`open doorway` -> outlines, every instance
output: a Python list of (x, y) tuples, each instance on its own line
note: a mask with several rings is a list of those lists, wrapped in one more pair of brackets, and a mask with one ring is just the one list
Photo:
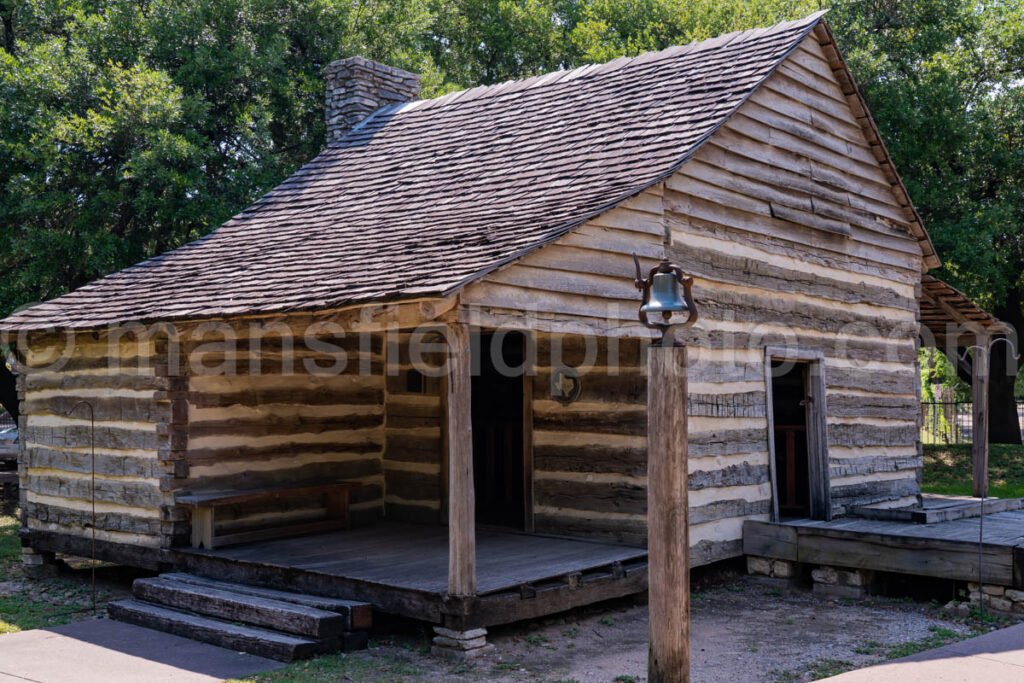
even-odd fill
[(806, 401), (808, 394), (805, 380), (806, 363), (787, 363), (776, 360), (772, 362), (772, 385), (773, 431), (778, 508), (781, 517), (810, 517), (810, 480), (808, 450)]
[(497, 335), (481, 334), (474, 349), (477, 354), (477, 361), (471, 387), (472, 405), (473, 459), (476, 506), (476, 520), (478, 524), (524, 529), (526, 516), (526, 489), (527, 475), (524, 454), (524, 435), (525, 337), (521, 333), (510, 332)]
[(827, 457), (824, 388), (820, 358), (781, 359), (769, 353), (766, 364), (769, 399), (768, 404), (770, 462), (772, 474), (773, 517), (777, 519), (788, 518), (830, 519), (831, 515)]

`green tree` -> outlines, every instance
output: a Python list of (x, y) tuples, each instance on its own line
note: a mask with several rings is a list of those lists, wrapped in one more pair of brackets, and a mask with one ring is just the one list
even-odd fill
[(442, 79), (427, 50), (432, 17), (426, 0), (133, 0), (1, 0), (0, 17), (6, 32), (0, 54), (0, 249), (0, 313), (21, 305), (49, 298), (206, 233), (259, 196), (320, 150), (324, 138), (322, 69), (330, 60), (356, 53), (423, 73), (428, 96), (440, 88)]
[[(357, 53), (424, 74), (424, 95), (578, 66), (801, 16), (831, 4), (829, 20), (946, 266), (941, 274), (1024, 333), (1024, 0), (583, 0), (0, 0), (0, 312), (58, 294), (207, 232), (281, 180), (323, 146), (322, 68), (331, 60)], [(1012, 405), (1014, 369), (1004, 352), (993, 360), (993, 441), (1020, 440)]]
[[(941, 275), (1015, 328), (1018, 338), (1024, 338), (1024, 71), (1024, 2), (1013, 0), (980, 3), (970, 0), (840, 2), (831, 18), (855, 76), (865, 94), (887, 144), (943, 260)], [(990, 404), (992, 442), (1021, 443), (1014, 397), (1017, 366), (1010, 346), (1002, 342), (993, 347)]]

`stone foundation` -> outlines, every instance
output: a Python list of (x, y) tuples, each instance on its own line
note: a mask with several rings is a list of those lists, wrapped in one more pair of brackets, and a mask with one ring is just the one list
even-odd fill
[(868, 587), (870, 576), (869, 572), (825, 566), (812, 570), (813, 588), (814, 594), (829, 598), (844, 599), (860, 599), (868, 596)]
[(432, 642), (431, 654), (457, 659), (472, 659), (485, 653), (494, 648), (486, 642), (486, 629), (481, 628), (464, 631), (458, 631), (441, 627), (435, 625), (434, 629), (435, 635)]
[[(859, 599), (867, 596), (871, 577), (871, 572), (826, 566), (821, 566), (812, 569), (813, 590), (815, 594), (832, 599)], [(749, 574), (781, 579), (794, 579), (801, 576), (801, 563), (755, 556), (747, 556), (747, 566)]]
[(773, 578), (790, 579), (798, 576), (798, 569), (796, 563), (783, 560), (779, 560), (760, 557), (748, 556), (747, 561), (748, 573), (754, 575), (768, 576)]
[(979, 608), (983, 603), (986, 609), (996, 612), (1018, 616), (1024, 615), (1024, 591), (1012, 589), (997, 585), (968, 583), (970, 607)]
[(22, 548), (22, 562), (24, 573), (31, 578), (42, 578), (56, 575), (57, 571), (57, 565), (54, 553), (38, 551), (30, 547), (26, 546)]

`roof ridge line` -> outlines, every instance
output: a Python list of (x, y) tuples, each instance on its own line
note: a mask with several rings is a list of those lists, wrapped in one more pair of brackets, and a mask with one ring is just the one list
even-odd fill
[[(477, 85), (450, 92), (433, 98), (414, 100), (389, 106), (382, 109), (397, 114), (420, 109), (441, 106), (455, 106), (482, 99), (507, 95), (537, 87), (553, 86), (571, 80), (607, 75), (637, 63), (649, 64), (676, 57), (680, 55), (722, 48), (750, 40), (757, 40), (780, 32), (815, 25), (829, 10), (823, 9), (799, 19), (781, 22), (768, 26), (741, 30), (656, 50), (647, 51), (631, 56), (623, 55), (603, 63), (588, 63), (569, 69), (562, 69), (517, 79), (513, 79), (485, 86)], [(377, 113), (376, 112), (354, 129), (359, 128)], [(475, 95), (465, 97), (473, 91), (479, 91)]]

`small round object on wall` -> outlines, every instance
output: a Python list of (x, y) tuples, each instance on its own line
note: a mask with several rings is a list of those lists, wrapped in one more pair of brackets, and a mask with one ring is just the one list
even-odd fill
[(581, 380), (578, 373), (574, 368), (568, 367), (561, 367), (554, 371), (551, 378), (551, 394), (552, 398), (561, 404), (566, 406), (578, 400), (582, 391), (582, 387)]

